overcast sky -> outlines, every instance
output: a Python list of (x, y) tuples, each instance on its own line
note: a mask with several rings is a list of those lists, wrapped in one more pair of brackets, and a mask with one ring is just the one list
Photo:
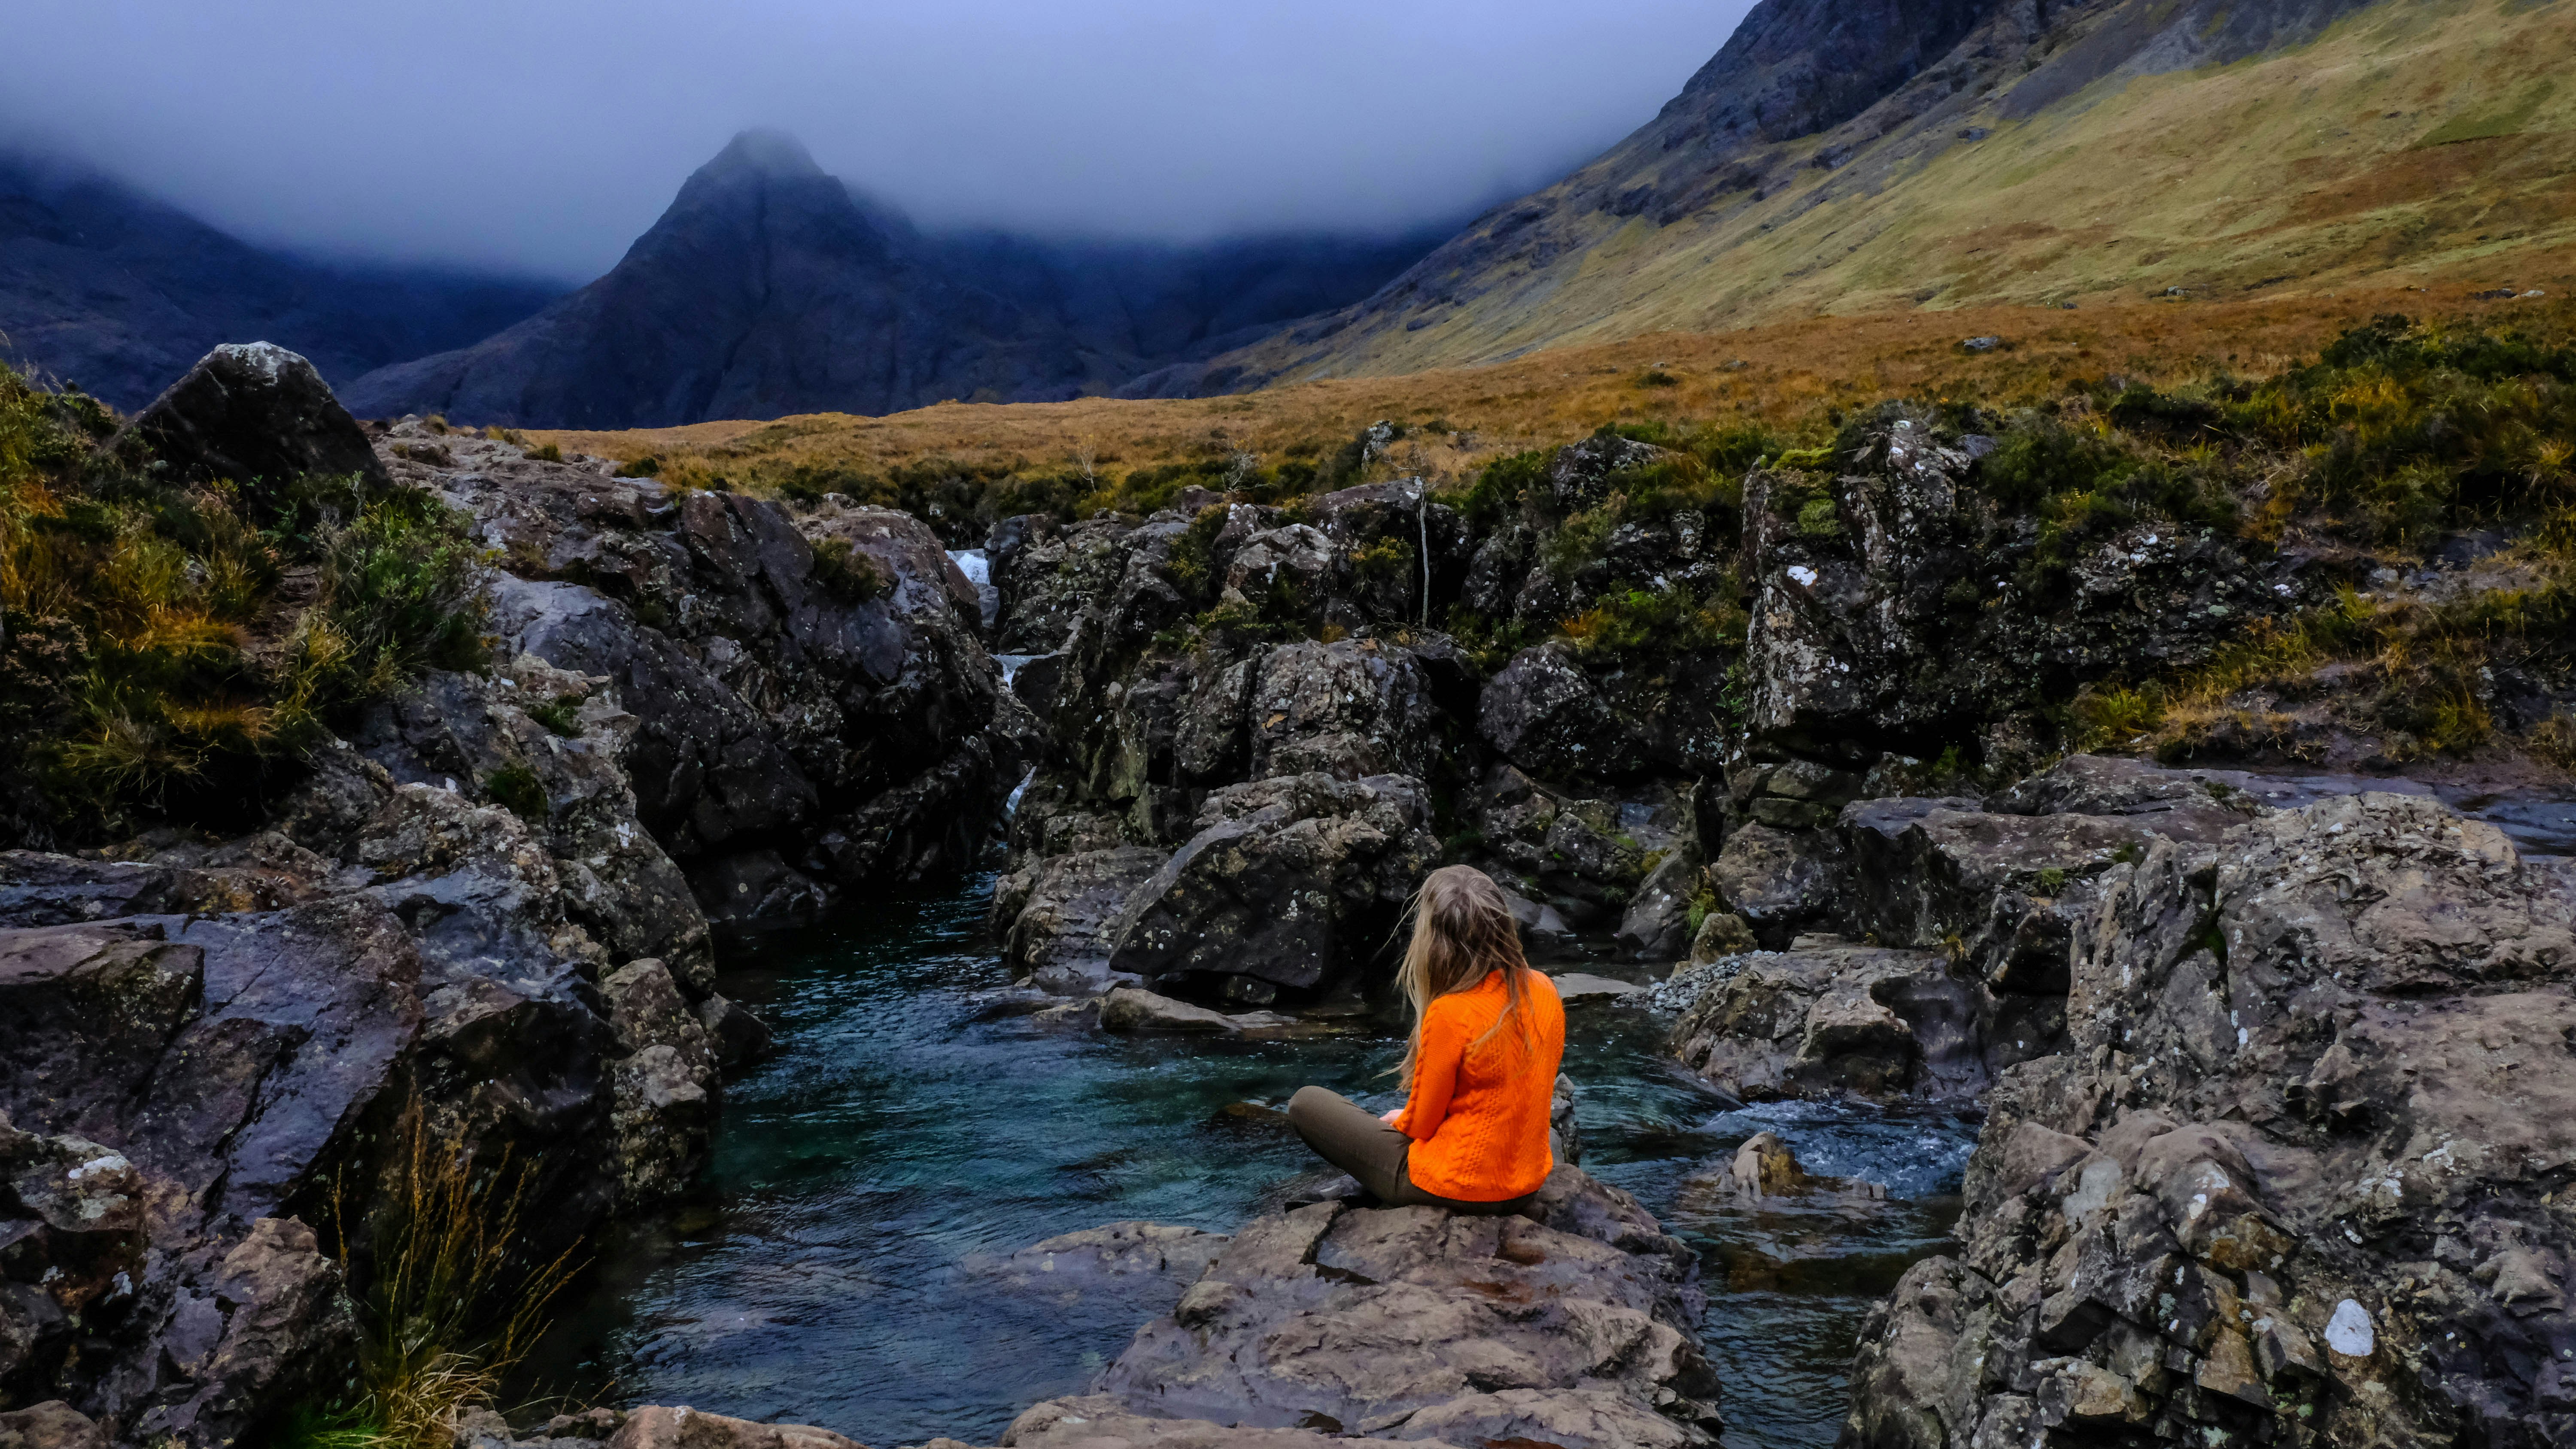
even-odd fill
[(1723, 42), (1751, 0), (1232, 0), (935, 0), (443, 0), (12, 0), (0, 70), (0, 142), (86, 159), (247, 238), (333, 253), (455, 260), (586, 278), (610, 266), (687, 175), (741, 128), (773, 125), (801, 136), (823, 166), (936, 226), (986, 223), (1039, 232), (1191, 238), (1281, 229), (1390, 230), (1443, 221), (1550, 180), (1646, 121)]

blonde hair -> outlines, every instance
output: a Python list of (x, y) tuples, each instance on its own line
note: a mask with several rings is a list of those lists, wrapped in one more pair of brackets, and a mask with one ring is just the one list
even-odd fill
[(1524, 1007), (1529, 971), (1514, 918), (1501, 888), (1481, 870), (1461, 865), (1436, 869), (1420, 884), (1408, 907), (1413, 924), (1411, 938), (1398, 969), (1398, 982), (1413, 1011), (1413, 1024), (1403, 1059), (1397, 1070), (1405, 1092), (1410, 1093), (1426, 1009), (1439, 996), (1477, 986), (1492, 972), (1501, 971), (1508, 1001), (1493, 1025), (1467, 1048), (1472, 1053), (1511, 1024), (1525, 1040), (1530, 1026)]

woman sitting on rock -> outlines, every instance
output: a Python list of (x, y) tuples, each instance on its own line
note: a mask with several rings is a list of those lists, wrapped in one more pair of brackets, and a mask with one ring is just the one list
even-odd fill
[(1450, 866), (1431, 873), (1414, 897), (1412, 936), (1400, 969), (1400, 982), (1414, 1009), (1415, 1025), (1401, 1069), (1408, 1102), (1381, 1119), (1322, 1087), (1305, 1086), (1290, 1100), (1290, 1122), (1310, 1147), (1388, 1205), (1432, 1205), (1472, 1214), (1508, 1214), (1526, 1206), (1553, 1169), (1549, 1119), (1565, 1034), (1563, 1007), (1549, 978), (1527, 966), (1504, 894), (1486, 874), (1470, 867)]

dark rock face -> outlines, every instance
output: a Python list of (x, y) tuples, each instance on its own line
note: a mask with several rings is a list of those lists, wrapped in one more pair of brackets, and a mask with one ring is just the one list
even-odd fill
[(1968, 1176), (1963, 1255), (1918, 1263), (1864, 1332), (1846, 1444), (2155, 1442), (2185, 1433), (2335, 1443), (2465, 1438), (2498, 1445), (2558, 1444), (2576, 1430), (2557, 1380), (2571, 1332), (2562, 1279), (2576, 1241), (2551, 1204), (2576, 1096), (2576, 1071), (2561, 1039), (2576, 1025), (2576, 896), (2563, 863), (2523, 859), (2497, 831), (2418, 798), (2363, 794), (2250, 820), (2208, 844), (2164, 838), (2106, 873), (2072, 952), (2071, 1050), (2005, 1072)]
[(2190, 658), (2242, 627), (2247, 615), (2281, 611), (2295, 591), (2275, 589), (2238, 545), (2204, 528), (2136, 525), (2073, 567), (2064, 598), (2032, 595), (2015, 572), (2034, 544), (2004, 523), (1993, 503), (1967, 486), (1971, 457), (1936, 440), (1928, 417), (1892, 406), (1882, 410), (1844, 470), (1831, 476), (1794, 470), (1755, 472), (1746, 484), (1746, 540), (1752, 592), (1750, 727), (1760, 739), (1830, 764), (1859, 744), (1930, 754), (1965, 740), (2044, 696), (2138, 659)]
[(1146, 1325), (1088, 1395), (1036, 1405), (1004, 1437), (1019, 1446), (1265, 1444), (1304, 1449), (1356, 1432), (1459, 1445), (1524, 1442), (1588, 1449), (1668, 1449), (1716, 1443), (1718, 1386), (1692, 1335), (1702, 1308), (1694, 1255), (1624, 1193), (1561, 1166), (1524, 1217), (1470, 1218), (1428, 1208), (1364, 1209), (1329, 1200), (1252, 1222), (1222, 1247), (1168, 1315)]
[(122, 455), (156, 462), (178, 480), (194, 483), (228, 480), (253, 488), (263, 482), (274, 488), (308, 475), (361, 475), (380, 483), (387, 478), (363, 431), (339, 404), (318, 372), (302, 357), (270, 343), (226, 344), (215, 348), (133, 420), (110, 446)]
[[(925, 526), (899, 512), (832, 505), (801, 515), (737, 495), (672, 493), (647, 480), (611, 478), (598, 466), (537, 462), (513, 445), (451, 436), (434, 462), (420, 444), (429, 434), (408, 423), (389, 434), (384, 451), (396, 474), (445, 494), (472, 514), (504, 560), (492, 584), (493, 619), (509, 650), (593, 683), (537, 682), (565, 709), (609, 708), (636, 822), (617, 842), (678, 862), (709, 919), (728, 931), (803, 918), (858, 881), (920, 879), (970, 860), (1033, 747), (1037, 724), (1006, 686), (969, 619), (974, 595)], [(603, 888), (609, 919), (629, 919), (636, 896), (667, 891), (666, 874), (639, 861), (627, 884)], [(487, 772), (510, 760), (468, 749), (473, 729), (431, 730), (457, 748), (423, 769)], [(883, 587), (863, 598), (817, 568), (817, 547), (844, 551)], [(565, 808), (549, 777), (550, 829), (594, 840), (614, 814)], [(630, 947), (695, 971), (688, 943), (637, 937)], [(515, 759), (537, 769), (558, 751), (520, 748)]]
[[(536, 465), (513, 447), (413, 429), (364, 461), (464, 507), (508, 567), (486, 581), (506, 660), (483, 675), (431, 673), (348, 724), (267, 807), (262, 830), (228, 841), (159, 829), (99, 857), (0, 854), (0, 1404), (58, 1396), (68, 1408), (13, 1413), (8, 1431), (30, 1442), (168, 1443), (210, 1449), (256, 1435), (286, 1403), (339, 1393), (354, 1330), (339, 1267), (314, 1227), (366, 1231), (389, 1129), (416, 1110), (422, 1132), (486, 1168), (520, 1164), (535, 1248), (565, 1248), (608, 1211), (652, 1206), (681, 1190), (703, 1164), (720, 1102), (719, 1067), (761, 1050), (767, 1029), (717, 992), (709, 919), (751, 922), (856, 879), (946, 869), (982, 849), (1032, 726), (957, 610), (975, 598), (927, 530), (903, 514), (833, 508), (802, 518), (720, 494), (683, 497), (577, 465)], [(300, 360), (273, 349), (232, 349), (210, 361), (136, 425), (166, 462), (205, 477), (357, 469), (336, 450), (361, 434)], [(640, 1414), (612, 1428), (633, 1442), (680, 1443), (680, 1420)], [(753, 1425), (749, 1443), (846, 1443)], [(316, 1223), (340, 1201), (357, 1221)]]

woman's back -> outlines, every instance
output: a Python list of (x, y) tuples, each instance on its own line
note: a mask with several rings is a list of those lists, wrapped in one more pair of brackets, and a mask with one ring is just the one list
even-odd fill
[(1520, 967), (1523, 1001), (1505, 1020), (1510, 998), (1504, 969), (1492, 970), (1475, 986), (1442, 994), (1425, 1005), (1414, 1083), (1402, 1122), (1415, 1141), (1408, 1160), (1412, 1181), (1426, 1191), (1450, 1198), (1489, 1202), (1534, 1192), (1554, 1166), (1548, 1135), (1554, 1085), (1563, 1052), (1564, 1018), (1561, 1000), (1546, 975)]

